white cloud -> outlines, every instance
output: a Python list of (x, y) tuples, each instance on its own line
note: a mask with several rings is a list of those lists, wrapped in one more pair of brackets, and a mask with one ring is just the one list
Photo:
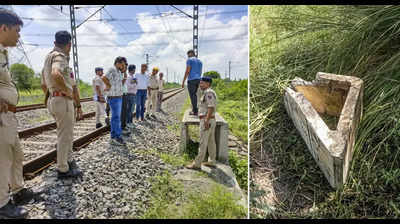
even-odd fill
[[(137, 19), (141, 30), (127, 30), (131, 32), (157, 32), (148, 34), (142, 34), (132, 41), (126, 41), (128, 36), (117, 35), (120, 30), (116, 23), (100, 22), (87, 22), (78, 28), (77, 32), (80, 78), (87, 82), (91, 82), (95, 67), (101, 66), (107, 69), (113, 65), (114, 59), (118, 56), (125, 56), (130, 64), (134, 64), (138, 67), (141, 63), (145, 63), (145, 53), (150, 54), (150, 67), (157, 66), (165, 73), (168, 68), (170, 82), (174, 74), (178, 77), (176, 81), (181, 82), (185, 69), (187, 50), (192, 49), (192, 19), (175, 15), (164, 17), (164, 22), (159, 18), (148, 18), (151, 13), (141, 13), (132, 18)], [(228, 61), (236, 62), (243, 66), (232, 66), (232, 74), (240, 75), (241, 78), (247, 78), (248, 66), (247, 16), (224, 23), (220, 14), (207, 17), (205, 28), (220, 27), (229, 27), (224, 29), (210, 29), (202, 31), (204, 22), (201, 17), (199, 21), (200, 36), (199, 47), (199, 59), (203, 61), (203, 66), (207, 71), (216, 70), (223, 76), (228, 69)], [(42, 18), (58, 18), (69, 19), (50, 7), (33, 7), (26, 10), (26, 7), (14, 7), (19, 14)], [(42, 68), (45, 56), (53, 48), (40, 46), (34, 51), (32, 46), (26, 46), (29, 57), (35, 71), (39, 72)], [(53, 33), (60, 29), (69, 29), (69, 22), (61, 25), (57, 22), (45, 21), (38, 21), (43, 28), (48, 28), (48, 32), (41, 28), (40, 33)], [(88, 8), (89, 12), (79, 11), (77, 18), (84, 19), (97, 9)], [(116, 45), (116, 43), (125, 47), (83, 47), (87, 45)], [(170, 30), (178, 30), (187, 29), (190, 31), (167, 34), (163, 33), (166, 28)], [(239, 38), (245, 36), (245, 39), (240, 40), (205, 42), (209, 40)], [(97, 33), (106, 34), (91, 36), (87, 35)], [(53, 44), (53, 36), (47, 44)], [(210, 14), (216, 12), (215, 10), (207, 10)], [(72, 51), (70, 64), (72, 68)], [(93, 19), (100, 18), (96, 14)], [(159, 45), (167, 42), (167, 45)]]

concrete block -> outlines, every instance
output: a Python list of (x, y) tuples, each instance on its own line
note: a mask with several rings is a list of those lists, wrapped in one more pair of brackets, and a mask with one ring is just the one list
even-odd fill
[[(217, 161), (227, 164), (228, 162), (228, 145), (229, 127), (227, 122), (217, 113), (215, 115), (216, 122), (215, 135), (216, 147), (217, 151), (216, 153), (217, 157)], [(188, 125), (200, 125), (200, 119), (196, 116), (189, 115), (190, 109), (185, 111), (181, 126), (181, 132), (180, 143), (181, 153), (183, 153), (186, 148), (190, 138), (188, 131)]]
[[(284, 102), (287, 112), (306, 144), (312, 155), (332, 187), (336, 188), (342, 185), (346, 182), (354, 150), (356, 131), (362, 115), (363, 81), (356, 77), (340, 75), (318, 72), (314, 82), (308, 82), (296, 77), (291, 83), (291, 86), (285, 89)], [(338, 122), (328, 124), (330, 120), (326, 117), (333, 118)]]

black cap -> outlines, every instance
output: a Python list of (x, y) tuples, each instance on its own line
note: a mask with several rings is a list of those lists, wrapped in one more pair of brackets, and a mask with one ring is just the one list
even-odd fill
[(65, 45), (69, 43), (71, 40), (71, 34), (67, 31), (60, 31), (56, 32), (55, 36), (55, 40), (57, 44)]
[(188, 51), (187, 54), (191, 53), (195, 54), (194, 49), (193, 51), (192, 49)]
[(212, 82), (212, 78), (207, 76), (203, 76), (201, 79), (201, 81), (208, 82), (211, 84)]
[(103, 71), (103, 68), (101, 67), (96, 67), (95, 70), (95, 72), (99, 71)]
[(133, 64), (132, 64), (128, 66), (128, 71), (132, 71), (136, 69), (136, 66)]

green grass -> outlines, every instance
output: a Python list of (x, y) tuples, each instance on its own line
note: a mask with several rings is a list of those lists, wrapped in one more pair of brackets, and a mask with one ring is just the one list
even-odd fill
[[(266, 218), (342, 218), (399, 217), (400, 198), (398, 192), (400, 188), (400, 179), (396, 177), (400, 171), (399, 147), (400, 139), (400, 84), (400, 71), (399, 34), (400, 6), (250, 6), (250, 16), (250, 141), (252, 158), (274, 170), (273, 190), (286, 196), (278, 197), (274, 210), (269, 210), (267, 205), (257, 199), (266, 194), (254, 194), (251, 198), (251, 217)], [(347, 184), (339, 189), (333, 190), (329, 185), (288, 116), (283, 105), (283, 93), (290, 80), (297, 76), (306, 80), (313, 80), (318, 71), (361, 77), (365, 83), (363, 116), (358, 131), (352, 163)], [(252, 179), (250, 192), (263, 192), (259, 185), (260, 181)], [(266, 162), (260, 159), (262, 154), (267, 155), (270, 161)], [(250, 172), (259, 171), (262, 166), (253, 166)]]
[(152, 178), (152, 186), (151, 188), (152, 196), (150, 200), (150, 208), (145, 211), (141, 218), (146, 219), (179, 219), (188, 218), (192, 219), (221, 218), (245, 218), (246, 212), (242, 206), (236, 204), (237, 199), (228, 191), (217, 185), (212, 188), (211, 192), (203, 193), (199, 193), (191, 190), (185, 191), (182, 183), (174, 178), (169, 172), (166, 171)]

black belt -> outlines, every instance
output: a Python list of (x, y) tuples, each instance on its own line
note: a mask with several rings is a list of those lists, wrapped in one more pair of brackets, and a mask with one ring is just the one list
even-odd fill
[(108, 99), (119, 98), (123, 97), (121, 96), (107, 96)]

